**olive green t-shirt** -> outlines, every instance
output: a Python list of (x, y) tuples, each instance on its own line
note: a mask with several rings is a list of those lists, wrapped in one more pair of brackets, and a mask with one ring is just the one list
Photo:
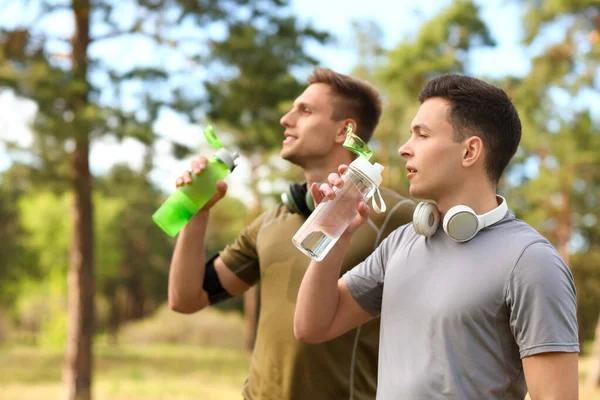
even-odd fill
[[(249, 284), (261, 283), (258, 329), (248, 378), (242, 390), (243, 397), (248, 400), (315, 400), (348, 399), (359, 400), (375, 398), (377, 378), (379, 327), (378, 318), (331, 341), (316, 345), (303, 343), (295, 339), (293, 332), (293, 319), (298, 290), (310, 260), (292, 244), (292, 237), (306, 220), (302, 215), (289, 213), (285, 205), (279, 205), (262, 214), (247, 227), (232, 245), (226, 247), (220, 254), (221, 259), (238, 277)], [(352, 246), (343, 263), (342, 274), (359, 263), (372, 253), (382, 240), (398, 227), (412, 221), (414, 202), (403, 197), (388, 189), (382, 188), (381, 193), (387, 205), (387, 213), (378, 214), (372, 211), (368, 222), (362, 225), (353, 237)]]

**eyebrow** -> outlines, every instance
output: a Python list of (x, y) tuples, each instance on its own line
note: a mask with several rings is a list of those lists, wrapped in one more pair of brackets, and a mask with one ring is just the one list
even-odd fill
[(299, 108), (304, 107), (310, 108), (312, 106), (304, 101), (299, 101), (301, 102), (294, 102), (294, 106)]
[(422, 131), (431, 132), (431, 130), (424, 124), (418, 124), (411, 127), (411, 132), (417, 132)]

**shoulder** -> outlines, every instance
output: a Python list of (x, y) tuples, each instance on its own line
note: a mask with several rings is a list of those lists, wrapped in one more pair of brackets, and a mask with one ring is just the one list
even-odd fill
[(495, 242), (496, 246), (503, 248), (507, 251), (511, 250), (520, 254), (532, 245), (539, 244), (552, 248), (552, 246), (547, 239), (527, 223), (515, 217), (513, 213), (509, 211), (504, 218), (497, 223), (485, 229), (486, 235)]
[(559, 277), (571, 280), (572, 276), (571, 271), (556, 249), (546, 240), (540, 240), (528, 244), (522, 251), (518, 258), (513, 272), (513, 276), (523, 279), (536, 277), (543, 277), (544, 280), (549, 279), (554, 279)]
[(288, 215), (290, 215), (290, 213), (285, 205), (280, 203), (267, 209), (263, 212), (257, 217), (247, 226), (246, 231), (250, 231), (256, 234), (266, 226), (278, 221), (279, 220)]
[(506, 254), (510, 254), (508, 250), (512, 250), (512, 257), (514, 257), (514, 264), (512, 274), (513, 278), (518, 277), (526, 279), (541, 276), (551, 279), (556, 278), (557, 274), (570, 280), (572, 276), (570, 270), (556, 249), (550, 242), (531, 226), (525, 222), (517, 218), (510, 212), (507, 217), (498, 224), (496, 237), (500, 242), (498, 243)]
[(422, 236), (417, 234), (414, 230), (412, 223), (407, 223), (393, 229), (386, 237), (382, 239), (379, 245), (387, 251), (390, 252), (401, 252), (406, 250), (417, 240)]

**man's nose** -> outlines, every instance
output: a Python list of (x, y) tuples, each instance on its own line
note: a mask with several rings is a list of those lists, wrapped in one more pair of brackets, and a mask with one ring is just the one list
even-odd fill
[(408, 141), (399, 147), (401, 148), (398, 149), (398, 153), (401, 157), (405, 158), (408, 158), (412, 156), (412, 150), (410, 147), (410, 140)]
[(292, 111), (289, 111), (281, 117), (280, 122), (281, 125), (287, 128), (287, 127), (291, 127), (293, 124), (293, 120)]

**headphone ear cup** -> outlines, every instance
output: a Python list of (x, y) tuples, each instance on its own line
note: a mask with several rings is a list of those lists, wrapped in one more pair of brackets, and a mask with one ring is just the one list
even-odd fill
[(413, 213), (413, 226), (416, 233), (422, 235), (422, 234), (419, 215), (420, 215), (420, 211), (424, 203), (418, 203)]
[(479, 219), (476, 213), (469, 207), (463, 205), (459, 205), (451, 208), (445, 215), (443, 223), (443, 229), (449, 237), (458, 242), (466, 242), (473, 238), (483, 226), (479, 223)]
[(292, 185), (290, 185), (286, 190), (286, 191), (281, 194), (281, 200), (282, 202), (286, 207), (290, 213), (298, 213), (299, 211), (296, 206), (294, 200), (292, 192)]
[[(306, 216), (310, 215), (310, 210), (307, 204), (307, 193), (306, 184), (293, 183), (289, 185), (288, 190), (281, 196), (282, 200), (287, 207), (291, 213), (301, 214)], [(313, 209), (314, 207), (314, 201), (313, 203)], [(312, 195), (311, 200), (312, 202)]]
[(417, 206), (413, 215), (413, 224), (416, 233), (427, 237), (432, 236), (437, 231), (440, 220), (439, 212), (435, 204), (423, 202)]
[(308, 210), (309, 210), (309, 215), (315, 208), (315, 203), (312, 194), (310, 190), (308, 190), (306, 191), (305, 200), (305, 204)]

